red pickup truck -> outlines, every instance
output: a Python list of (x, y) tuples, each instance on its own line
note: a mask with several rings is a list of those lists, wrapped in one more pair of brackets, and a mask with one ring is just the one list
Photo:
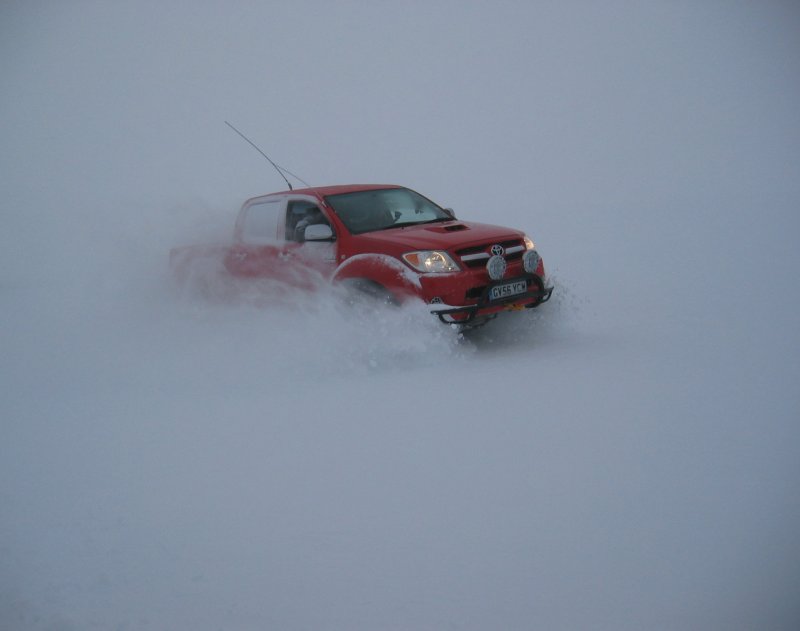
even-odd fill
[[(233, 243), (221, 251), (227, 273), (240, 277), (268, 277), (301, 287), (313, 288), (321, 277), (397, 305), (410, 298), (422, 299), (443, 322), (475, 326), (503, 312), (535, 307), (549, 299), (554, 288), (547, 283), (543, 263), (531, 239), (519, 230), (458, 220), (452, 211), (441, 207), (417, 192), (397, 185), (341, 185), (290, 190), (252, 198), (244, 203), (236, 221)], [(204, 250), (202, 245), (172, 249), (172, 266), (180, 271)]]

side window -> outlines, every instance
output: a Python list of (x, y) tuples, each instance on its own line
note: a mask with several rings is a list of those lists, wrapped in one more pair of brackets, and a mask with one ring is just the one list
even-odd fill
[(263, 244), (274, 243), (277, 239), (278, 224), (281, 216), (282, 200), (277, 199), (264, 202), (255, 203), (247, 209), (244, 221), (242, 235), (245, 242), (253, 244)]
[(303, 200), (289, 201), (287, 209), (285, 225), (285, 237), (287, 241), (295, 241), (300, 243), (304, 242), (304, 236), (305, 228), (311, 225), (322, 224), (329, 225), (328, 221), (317, 205), (312, 202)]

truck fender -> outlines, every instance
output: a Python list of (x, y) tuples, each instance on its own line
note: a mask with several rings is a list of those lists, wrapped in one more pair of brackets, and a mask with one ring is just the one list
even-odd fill
[(395, 258), (384, 254), (367, 253), (353, 256), (347, 259), (338, 266), (333, 275), (332, 280), (335, 284), (351, 281), (365, 281), (381, 287), (390, 292), (395, 299), (400, 299), (411, 296), (421, 297), (421, 286), (419, 275)]

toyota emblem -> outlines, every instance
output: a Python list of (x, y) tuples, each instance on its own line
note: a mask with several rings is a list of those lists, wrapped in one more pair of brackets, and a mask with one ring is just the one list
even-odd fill
[(497, 244), (492, 246), (491, 251), (492, 255), (498, 256), (502, 256), (504, 253), (504, 249), (501, 245)]

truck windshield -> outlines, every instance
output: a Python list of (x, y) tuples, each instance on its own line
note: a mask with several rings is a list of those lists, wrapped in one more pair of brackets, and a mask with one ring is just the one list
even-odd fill
[(339, 217), (352, 234), (358, 234), (423, 223), (452, 220), (451, 216), (444, 210), (423, 196), (409, 189), (403, 188), (391, 188), (352, 192), (326, 196), (326, 201)]

